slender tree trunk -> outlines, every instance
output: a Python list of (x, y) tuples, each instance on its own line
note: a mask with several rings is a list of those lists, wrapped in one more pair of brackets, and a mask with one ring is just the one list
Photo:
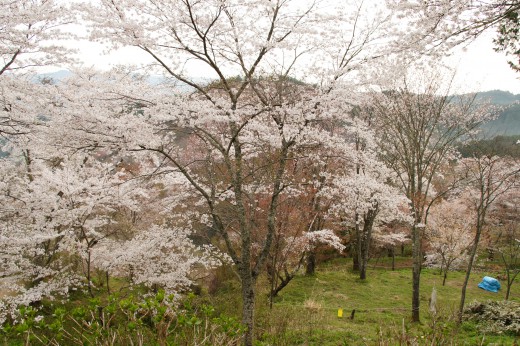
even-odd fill
[[(357, 248), (354, 246), (351, 248), (355, 250), (352, 251), (352, 260), (353, 258), (352, 266), (352, 270), (355, 272), (360, 270), (360, 266), (359, 262), (358, 251), (354, 249)], [(356, 245), (357, 246), (357, 242)]]
[(356, 245), (356, 251), (357, 263), (359, 272), (359, 276), (362, 281), (366, 278), (366, 268), (364, 267), (363, 254), (363, 248), (364, 234), (361, 233), (362, 231), (359, 224), (359, 215), (357, 212), (355, 215), (355, 223)]
[(420, 237), (421, 228), (417, 227), (417, 223), (415, 223), (412, 229), (412, 254), (413, 258), (412, 279), (412, 322), (420, 322), (420, 278), (422, 261), (421, 244), (421, 235)]
[(476, 232), (473, 244), (470, 251), (470, 255), (467, 268), (465, 278), (462, 287), (461, 292), (461, 296), (458, 314), (458, 324), (462, 323), (462, 317), (465, 303), (466, 291), (470, 276), (476, 254), (480, 237), (482, 230), (481, 216), (479, 214), (478, 217), (479, 219), (477, 223)]
[(366, 222), (361, 230), (358, 224), (359, 222), (359, 215), (356, 215), (356, 225), (357, 241), (358, 245), (357, 248), (359, 272), (359, 278), (362, 280), (366, 280), (366, 274), (368, 257), (365, 250), (366, 246), (367, 246), (368, 236), (365, 230), (366, 226)]
[(509, 282), (508, 280), (507, 286), (505, 298), (505, 300), (509, 300), (511, 285), (512, 287), (512, 282)]
[(110, 296), (111, 291), (110, 293), (109, 278), (109, 274), (108, 269), (105, 273), (106, 282), (107, 292)]
[(280, 278), (280, 282), (277, 281), (277, 285), (273, 287), (272, 294), (272, 298), (277, 297), (279, 292), (290, 283), (290, 281), (294, 278), (296, 271), (290, 273), (287, 271), (285, 271), (284, 275), (285, 276)]
[(90, 248), (87, 248), (88, 255), (87, 256), (87, 279), (88, 291), (91, 297), (93, 298), (94, 296), (92, 291), (91, 278), (91, 253)]
[(362, 260), (360, 264), (359, 274), (360, 274), (359, 276), (361, 280), (366, 280), (366, 264), (364, 260)]
[[(515, 277), (511, 278), (510, 272), (509, 269), (506, 263), (507, 286), (506, 291), (505, 300), (509, 300), (510, 290), (513, 283), (513, 281)], [(503, 254), (502, 257), (504, 258)]]
[(447, 267), (446, 270), (444, 272), (442, 286), (445, 286), (445, 284), (447, 277)]
[(372, 210), (371, 208), (363, 217), (364, 222), (360, 241), (360, 245), (359, 249), (361, 254), (360, 259), (360, 279), (365, 281), (366, 277), (366, 273), (368, 265), (370, 245), (371, 243), (373, 225), (378, 212), (378, 208), (377, 203)]
[(315, 274), (316, 260), (316, 254), (314, 250), (311, 250), (308, 255), (307, 257), (306, 264), (306, 275), (311, 276)]
[(242, 280), (242, 298), (243, 302), (242, 317), (242, 322), (246, 327), (246, 331), (244, 337), (244, 346), (252, 346), (254, 338), (254, 318), (255, 300), (254, 281), (251, 274), (251, 270), (248, 268), (242, 268), (241, 272)]
[(272, 263), (269, 265), (268, 263), (267, 268), (267, 272), (268, 280), (270, 284), (269, 297), (269, 308), (272, 310), (274, 294), (275, 286), (276, 288), (277, 283), (274, 282), (278, 280), (277, 279), (276, 271), (274, 268), (274, 264)]
[(366, 280), (366, 276), (368, 257), (366, 252), (365, 249), (366, 248), (368, 239), (367, 240), (368, 235), (365, 233), (364, 228), (363, 226), (363, 230), (361, 235), (358, 231), (358, 247), (357, 251), (358, 255), (359, 277), (362, 280)]
[(395, 271), (395, 248), (393, 247), (391, 248), (392, 262), (392, 271)]
[(25, 149), (27, 150), (22, 150), (22, 151), (26, 165), (27, 175), (28, 177), (30, 182), (31, 182), (35, 179), (34, 178), (32, 171), (32, 161), (30, 151), (29, 149)]

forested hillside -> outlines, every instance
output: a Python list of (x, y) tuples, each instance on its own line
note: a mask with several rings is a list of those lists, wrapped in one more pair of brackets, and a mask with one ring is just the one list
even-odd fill
[(477, 95), (477, 100), (483, 101), (487, 101), (495, 105), (499, 106), (498, 111), (498, 117), (482, 126), (484, 137), (507, 136), (520, 135), (520, 95), (516, 95), (509, 92), (497, 90), (482, 92)]

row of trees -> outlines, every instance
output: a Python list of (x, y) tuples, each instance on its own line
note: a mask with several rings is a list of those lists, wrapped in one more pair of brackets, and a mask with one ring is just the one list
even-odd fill
[[(72, 8), (49, 1), (23, 1), (2, 3), (6, 30), (0, 48), (4, 64), (0, 71), (1, 97), (0, 131), (7, 156), (2, 159), (1, 262), (3, 275), (1, 282), (11, 295), (2, 301), (12, 307), (58, 294), (83, 283), (93, 296), (93, 267), (109, 275), (130, 277), (132, 282), (159, 285), (175, 291), (187, 289), (192, 282), (217, 265), (230, 262), (240, 279), (243, 305), (242, 320), (248, 329), (244, 344), (253, 344), (255, 288), (259, 276), (266, 271), (271, 283), (271, 297), (286, 285), (305, 261), (311, 273), (314, 266), (316, 244), (324, 243), (343, 250), (337, 234), (347, 228), (353, 241), (361, 278), (365, 278), (370, 245), (374, 234), (391, 243), (403, 237), (380, 234), (390, 223), (411, 222), (414, 265), (412, 311), (414, 320), (419, 320), (419, 287), (422, 258), (422, 239), (431, 206), (459, 192), (462, 181), (481, 184), (477, 207), (476, 231), (470, 268), (490, 204), (512, 185), (516, 172), (510, 164), (488, 165), (484, 158), (471, 161), (464, 176), (451, 171), (467, 165), (455, 162), (454, 148), (458, 140), (468, 137), (490, 113), (469, 99), (454, 99), (431, 78), (419, 87), (410, 84), (410, 77), (399, 68), (416, 54), (431, 53), (443, 47), (425, 41), (424, 27), (406, 28), (417, 37), (406, 36), (399, 17), (413, 7), (406, 0), (373, 7), (315, 1), (101, 1)], [(90, 25), (90, 39), (106, 42), (113, 48), (130, 45), (151, 56), (150, 73), (159, 71), (166, 77), (157, 85), (147, 82), (146, 76), (125, 68), (103, 73), (91, 70), (75, 70), (73, 76), (57, 83), (38, 83), (11, 73), (15, 70), (63, 60), (63, 49), (55, 47), (55, 41), (66, 34), (58, 28), (70, 22), (75, 13)], [(213, 82), (192, 77), (196, 70), (203, 70)], [(500, 175), (490, 169), (501, 165), (509, 169)], [(393, 74), (383, 67), (394, 65)]]

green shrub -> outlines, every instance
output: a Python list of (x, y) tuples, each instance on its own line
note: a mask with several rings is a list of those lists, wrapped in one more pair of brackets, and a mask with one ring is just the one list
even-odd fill
[(86, 304), (69, 310), (62, 306), (55, 308), (52, 314), (40, 315), (39, 311), (31, 307), (20, 307), (17, 319), (3, 324), (0, 329), (0, 335), (6, 344), (45, 345), (148, 345), (164, 345), (168, 344), (179, 345), (234, 345), (239, 343), (245, 329), (235, 318), (217, 315), (213, 306), (194, 304), (194, 296), (189, 296), (180, 302), (175, 301), (173, 295), (168, 296), (162, 290), (153, 296), (145, 297), (111, 295), (105, 305), (98, 299), (92, 299)]

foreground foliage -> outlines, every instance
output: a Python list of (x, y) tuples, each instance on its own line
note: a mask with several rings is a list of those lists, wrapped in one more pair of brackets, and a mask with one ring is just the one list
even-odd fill
[(197, 305), (193, 303), (194, 296), (190, 296), (180, 303), (175, 300), (173, 295), (167, 295), (161, 291), (155, 295), (147, 297), (110, 295), (105, 303), (98, 299), (92, 299), (86, 304), (70, 309), (61, 305), (46, 313), (30, 306), (21, 308), (17, 319), (3, 325), (0, 334), (5, 342), (9, 344), (40, 345), (164, 345), (236, 345), (241, 338), (245, 329), (235, 318), (219, 315), (211, 305)]

